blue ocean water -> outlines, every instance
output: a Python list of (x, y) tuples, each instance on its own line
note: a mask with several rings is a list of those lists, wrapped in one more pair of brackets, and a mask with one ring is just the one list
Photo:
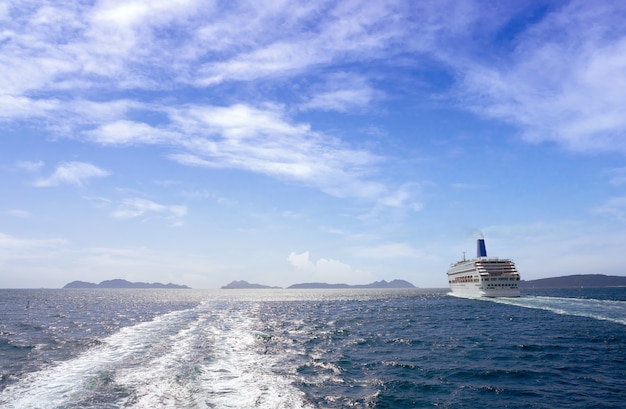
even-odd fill
[(0, 407), (7, 408), (470, 408), (622, 408), (626, 406), (626, 288), (529, 291), (517, 299), (466, 299), (449, 296), (446, 290), (97, 290), (0, 290)]

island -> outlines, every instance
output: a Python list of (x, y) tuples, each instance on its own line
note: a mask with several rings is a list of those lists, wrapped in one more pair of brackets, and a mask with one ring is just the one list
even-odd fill
[(98, 284), (81, 281), (74, 281), (67, 284), (62, 289), (191, 289), (187, 286), (170, 283), (166, 284), (158, 283), (132, 282), (121, 279), (115, 279), (111, 280), (107, 280), (103, 281)]
[(622, 276), (611, 276), (600, 274), (588, 274), (586, 275), (572, 275), (539, 279), (533, 280), (523, 280), (519, 283), (521, 288), (578, 288), (594, 288), (617, 287), (626, 287), (626, 277)]
[[(388, 282), (384, 280), (378, 281), (368, 284), (360, 285), (338, 284), (318, 283), (320, 282), (294, 284), (286, 288), (289, 289), (363, 289), (367, 288), (376, 289), (405, 289), (416, 288), (414, 285), (407, 281), (398, 279)], [(271, 289), (282, 288), (258, 284), (253, 284), (243, 280), (236, 280), (220, 288), (225, 289)]]
[(265, 285), (250, 283), (244, 280), (236, 280), (226, 285), (221, 287), (223, 289), (262, 289), (281, 288), (279, 287), (274, 287)]
[(312, 289), (331, 288), (346, 289), (350, 288), (361, 289), (365, 288), (380, 289), (401, 289), (416, 288), (414, 285), (404, 280), (396, 280), (398, 279), (388, 282), (384, 280), (374, 282), (369, 284), (359, 285), (338, 284), (318, 283), (305, 283), (295, 284), (288, 287), (290, 289)]

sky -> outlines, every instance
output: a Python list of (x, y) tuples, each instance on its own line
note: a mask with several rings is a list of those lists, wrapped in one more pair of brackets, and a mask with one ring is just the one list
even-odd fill
[(485, 237), (488, 255), (514, 259), (523, 280), (574, 274), (626, 275), (626, 3), (617, 1), (359, 1), (81, 0), (77, 1), (5, 0), (0, 5), (0, 288), (58, 288), (73, 280), (96, 282), (110, 279), (185, 284), (195, 288), (218, 288), (236, 279), (282, 287), (301, 282), (364, 284), (379, 280), (403, 279), (423, 288), (446, 287), (449, 264), (475, 252), (477, 238)]

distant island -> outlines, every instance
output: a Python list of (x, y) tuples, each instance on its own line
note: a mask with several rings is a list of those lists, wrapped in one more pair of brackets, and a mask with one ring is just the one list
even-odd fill
[(221, 287), (221, 289), (262, 289), (281, 288), (279, 287), (274, 287), (265, 285), (250, 283), (244, 280), (236, 280), (226, 285)]
[(357, 288), (355, 289), (363, 288), (386, 289), (401, 289), (416, 288), (414, 285), (407, 281), (403, 280), (396, 280), (398, 279), (388, 282), (384, 280), (374, 282), (369, 284), (359, 285), (338, 284), (318, 283), (304, 283), (296, 284), (286, 287), (290, 289), (310, 289), (333, 288), (343, 289), (344, 288)]
[[(383, 280), (381, 281), (377, 281), (369, 284), (361, 285), (335, 284), (321, 283), (306, 283), (294, 284), (286, 288), (289, 289), (360, 289), (368, 288), (377, 289), (401, 289), (416, 288), (414, 285), (404, 280), (393, 280), (389, 282)], [(258, 284), (253, 284), (243, 280), (238, 281), (234, 281), (220, 288), (224, 289), (261, 289), (282, 288)]]
[(522, 280), (520, 283), (521, 288), (579, 288), (583, 287), (592, 288), (615, 287), (622, 287), (626, 286), (626, 277), (622, 276), (610, 276), (599, 274), (588, 274), (586, 275), (573, 275), (556, 277), (531, 280)]
[(190, 289), (190, 287), (183, 285), (179, 285), (170, 283), (166, 284), (157, 283), (131, 282), (121, 279), (115, 279), (111, 280), (107, 280), (103, 281), (98, 284), (81, 281), (74, 281), (67, 284), (62, 289)]

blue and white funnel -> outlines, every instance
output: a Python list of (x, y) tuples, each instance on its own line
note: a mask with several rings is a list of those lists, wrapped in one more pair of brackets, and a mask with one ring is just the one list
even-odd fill
[(477, 242), (477, 256), (478, 258), (483, 257), (487, 257), (487, 255), (485, 243), (484, 239), (478, 239)]

